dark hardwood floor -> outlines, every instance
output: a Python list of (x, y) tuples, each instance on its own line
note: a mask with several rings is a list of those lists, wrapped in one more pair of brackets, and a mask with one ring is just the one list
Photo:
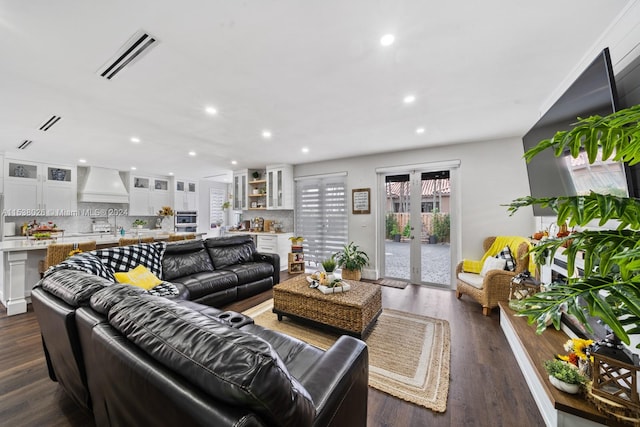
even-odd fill
[[(446, 413), (437, 413), (387, 395), (374, 389), (369, 390), (368, 426), (521, 426), (544, 426), (543, 421), (499, 325), (499, 313), (496, 308), (489, 317), (483, 316), (479, 305), (466, 297), (456, 301), (455, 292), (412, 285), (404, 289), (383, 287), (383, 306), (448, 320), (451, 328), (450, 386)], [(57, 384), (49, 380), (42, 351), (38, 325), (33, 312), (8, 317), (3, 309), (0, 315), (0, 426), (92, 426), (92, 416), (78, 408)], [(229, 305), (226, 309), (242, 311), (271, 298), (271, 290), (251, 298)], [(281, 280), (289, 277), (284, 273)]]

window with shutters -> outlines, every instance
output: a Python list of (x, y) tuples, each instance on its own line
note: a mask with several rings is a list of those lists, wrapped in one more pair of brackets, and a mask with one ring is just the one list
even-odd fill
[(225, 195), (226, 193), (224, 189), (216, 188), (210, 188), (210, 229), (213, 229), (223, 224), (224, 218), (224, 212), (222, 206), (225, 200)]
[(305, 178), (296, 180), (296, 205), (295, 234), (304, 237), (304, 246), (305, 260), (317, 264), (326, 259), (330, 258), (332, 254), (342, 249), (347, 242), (348, 236), (348, 225), (346, 187), (346, 176), (340, 175), (321, 178)]

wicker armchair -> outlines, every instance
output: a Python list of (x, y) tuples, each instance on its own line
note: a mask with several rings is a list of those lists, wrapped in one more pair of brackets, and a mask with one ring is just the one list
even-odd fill
[[(484, 315), (488, 316), (493, 308), (497, 306), (499, 301), (508, 301), (509, 297), (511, 281), (514, 276), (528, 269), (529, 265), (529, 246), (525, 241), (518, 246), (517, 253), (513, 255), (516, 265), (515, 271), (499, 270), (492, 270), (487, 273), (482, 280), (482, 284), (481, 289), (460, 278), (460, 273), (463, 273), (463, 261), (457, 265), (456, 272), (457, 283), (456, 296), (459, 300), (463, 294), (468, 295), (482, 305)], [(496, 239), (496, 236), (485, 238), (483, 245), (484, 251), (487, 252)], [(478, 276), (474, 278), (479, 280), (480, 276), (472, 273), (466, 273), (470, 276)]]
[(56, 265), (68, 258), (71, 251), (75, 249), (78, 249), (83, 252), (91, 251), (96, 249), (96, 241), (90, 241), (76, 244), (72, 243), (53, 243), (48, 245), (47, 248), (46, 257), (44, 263), (44, 270), (45, 270), (54, 265)]
[(151, 243), (155, 242), (154, 237), (146, 237), (142, 238), (120, 238), (119, 241), (119, 246), (125, 246), (132, 245), (140, 243)]

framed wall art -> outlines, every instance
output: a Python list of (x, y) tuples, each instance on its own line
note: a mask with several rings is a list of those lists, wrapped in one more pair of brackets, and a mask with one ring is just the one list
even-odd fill
[(359, 189), (352, 189), (352, 214), (370, 214), (370, 188), (363, 188)]

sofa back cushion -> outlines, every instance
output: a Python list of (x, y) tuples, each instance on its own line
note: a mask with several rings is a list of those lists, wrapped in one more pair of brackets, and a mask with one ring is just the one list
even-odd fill
[(116, 272), (125, 272), (131, 270), (139, 265), (143, 265), (155, 275), (162, 279), (162, 258), (166, 248), (166, 242), (157, 242), (155, 243), (142, 243), (133, 245), (103, 249), (90, 252), (96, 256), (107, 266)]
[(127, 297), (136, 296), (147, 293), (144, 289), (126, 284), (114, 284), (100, 290), (91, 295), (90, 300), (90, 305), (93, 310), (106, 316), (112, 307)]
[(284, 364), (270, 344), (255, 335), (224, 325), (202, 314), (167, 299), (144, 295), (124, 299), (109, 311), (109, 321), (111, 325), (153, 358), (166, 367), (180, 374), (208, 394), (228, 404), (248, 408), (261, 416), (271, 425), (286, 426), (312, 425), (315, 414), (315, 407), (305, 389), (288, 372)]
[(164, 279), (170, 281), (175, 278), (188, 276), (205, 271), (213, 271), (214, 267), (210, 257), (205, 249), (203, 240), (189, 240), (189, 241), (170, 243), (167, 246), (162, 261)]
[(254, 261), (255, 246), (251, 236), (241, 235), (239, 236), (227, 236), (207, 239), (204, 243), (215, 268), (218, 269), (231, 265)]
[(51, 272), (39, 282), (42, 288), (49, 293), (54, 295), (73, 307), (78, 307), (82, 305), (87, 305), (91, 296), (95, 293), (111, 285), (110, 281), (92, 274), (67, 268), (63, 268)]

